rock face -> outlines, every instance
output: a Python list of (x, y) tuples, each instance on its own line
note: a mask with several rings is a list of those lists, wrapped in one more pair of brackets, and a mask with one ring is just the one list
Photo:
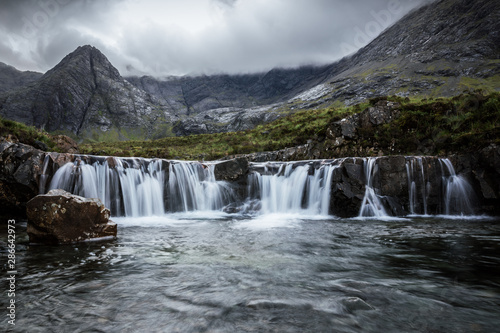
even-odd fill
[(44, 74), (30, 71), (20, 71), (11, 66), (0, 62), (0, 94), (7, 91), (26, 86), (30, 83), (40, 79)]
[(89, 199), (74, 195), (62, 190), (52, 190), (44, 195), (38, 195), (27, 203), (28, 226), (27, 230), (29, 237), (31, 243), (60, 244), (77, 242), (104, 237), (116, 237), (117, 231), (117, 227), (115, 223), (109, 220), (110, 212), (104, 206), (99, 199)]
[(4, 140), (0, 140), (0, 199), (1, 215), (10, 216), (25, 216), (25, 203), (38, 194), (39, 188), (39, 176), (42, 171), (44, 156), (44, 152), (31, 146), (19, 143), (14, 143)]
[(76, 134), (81, 138), (95, 138), (105, 132), (107, 136), (118, 140), (129, 138), (134, 135), (145, 137), (154, 132), (159, 121), (165, 122), (165, 113), (160, 110), (152, 97), (142, 90), (138, 89), (122, 78), (119, 73), (99, 50), (90, 46), (83, 46), (68, 55), (57, 65), (46, 73), (39, 79), (31, 84), (11, 92), (0, 99), (0, 114), (4, 117), (42, 128), (48, 131), (63, 131)]

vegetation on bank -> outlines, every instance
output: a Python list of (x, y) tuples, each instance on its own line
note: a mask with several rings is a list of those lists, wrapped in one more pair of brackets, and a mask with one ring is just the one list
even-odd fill
[[(400, 116), (387, 124), (357, 129), (357, 139), (344, 141), (341, 151), (348, 154), (371, 151), (373, 155), (382, 150), (384, 154), (423, 154), (434, 155), (473, 151), (493, 143), (500, 144), (500, 92), (485, 94), (480, 91), (473, 91), (451, 98), (422, 99), (418, 98), (404, 98), (396, 96), (374, 98), (364, 103), (348, 107), (332, 107), (299, 111), (270, 123), (260, 125), (253, 129), (239, 132), (194, 135), (183, 137), (169, 137), (157, 140), (135, 141), (103, 142), (80, 145), (80, 152), (84, 154), (119, 156), (154, 157), (170, 159), (204, 160), (213, 160), (232, 155), (278, 150), (305, 144), (312, 141), (321, 152), (321, 157), (328, 158), (339, 157), (339, 149), (331, 138), (326, 137), (327, 130), (337, 121), (360, 112), (382, 100), (387, 100), (399, 103)], [(37, 147), (42, 143), (48, 146), (49, 150), (58, 151), (56, 143), (51, 135), (36, 128), (0, 117), (0, 136), (7, 137)]]
[(424, 99), (417, 101), (409, 102), (397, 97), (388, 98), (401, 104), (401, 115), (389, 124), (385, 124), (379, 127), (366, 130), (362, 133), (364, 139), (370, 138), (382, 147), (391, 147), (390, 151), (397, 153), (423, 153), (435, 155), (446, 154), (457, 152), (471, 152), (484, 147), (492, 143), (500, 144), (500, 93), (484, 94), (479, 90), (450, 98)]
[(195, 135), (183, 137), (170, 137), (157, 140), (83, 144), (80, 148), (81, 152), (87, 154), (118, 156), (156, 157), (169, 159), (212, 160), (232, 155), (266, 151), (272, 151), (304, 144), (308, 142), (319, 142), (323, 147), (328, 145), (326, 133), (331, 124), (353, 114), (361, 112), (381, 100), (390, 100), (400, 104), (400, 117), (387, 124), (358, 130), (359, 138), (348, 144), (363, 148), (376, 147), (385, 153), (406, 154), (426, 153), (431, 154), (472, 151), (492, 143), (500, 144), (500, 93), (483, 94), (480, 90), (451, 98), (423, 99), (412, 99), (395, 96), (374, 98), (367, 102), (349, 107), (334, 107), (300, 111), (267, 124), (260, 125), (251, 130), (237, 132)]
[(55, 141), (50, 134), (34, 127), (0, 117), (0, 137), (10, 137), (11, 140), (17, 140), (22, 143), (37, 147), (41, 147), (44, 143), (48, 148), (49, 150), (53, 151), (57, 150)]

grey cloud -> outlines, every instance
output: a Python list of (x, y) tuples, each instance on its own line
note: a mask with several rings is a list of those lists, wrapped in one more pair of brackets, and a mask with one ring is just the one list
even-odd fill
[[(95, 0), (73, 1), (64, 0), (14, 1), (0, 1), (0, 56), (0, 60), (22, 69), (31, 69), (46, 71), (79, 45), (91, 44), (99, 48), (123, 74), (140, 73), (155, 75), (208, 74), (222, 72), (234, 73), (262, 71), (278, 66), (290, 67), (313, 63), (321, 64), (335, 61), (353, 50), (363, 46), (361, 42), (368, 42), (372, 34), (377, 33), (426, 0), (349, 0), (299, 0), (289, 1), (209, 0), (213, 6), (224, 6), (222, 16), (214, 24), (195, 34), (189, 32), (182, 28), (158, 24), (154, 22), (143, 22), (139, 25), (126, 24), (119, 26), (121, 34), (116, 34), (115, 16), (122, 2)], [(27, 37), (31, 23), (35, 28), (34, 33)], [(399, 7), (394, 10), (395, 2)]]

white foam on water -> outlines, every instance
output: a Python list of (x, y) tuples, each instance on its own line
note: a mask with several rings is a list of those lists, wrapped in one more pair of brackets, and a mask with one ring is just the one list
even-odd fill
[(234, 228), (241, 229), (261, 230), (279, 228), (296, 228), (300, 226), (300, 222), (304, 219), (304, 216), (299, 214), (282, 214), (273, 213), (269, 214), (258, 215), (254, 218), (247, 220), (240, 220), (235, 223)]

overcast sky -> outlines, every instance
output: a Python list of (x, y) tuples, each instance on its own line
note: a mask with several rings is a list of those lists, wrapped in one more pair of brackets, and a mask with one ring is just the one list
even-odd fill
[(119, 70), (122, 75), (143, 74), (158, 76), (194, 74), (232, 73), (244, 73), (269, 70), (274, 67), (294, 67), (306, 64), (320, 64), (333, 62), (363, 46), (384, 29), (427, 0), (82, 0), (0, 0), (0, 61), (22, 70), (46, 71), (54, 66), (66, 55), (81, 45), (89, 44), (99, 48)]

